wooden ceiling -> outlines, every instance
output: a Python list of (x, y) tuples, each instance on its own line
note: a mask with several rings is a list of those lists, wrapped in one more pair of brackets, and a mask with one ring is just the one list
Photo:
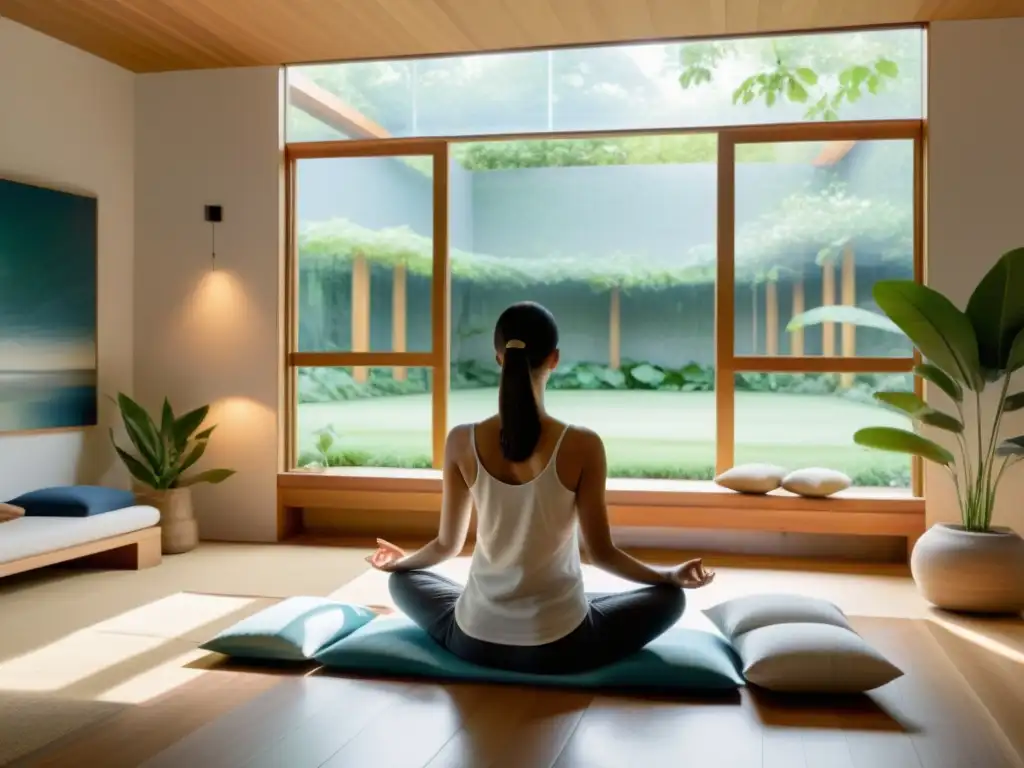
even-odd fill
[(0, 14), (137, 72), (277, 64), (559, 46), (603, 42), (743, 34), (977, 18), (1024, 16), (1024, 0), (0, 0)]

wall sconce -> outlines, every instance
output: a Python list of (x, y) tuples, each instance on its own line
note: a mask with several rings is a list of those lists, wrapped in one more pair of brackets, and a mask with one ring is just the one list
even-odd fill
[(216, 258), (215, 239), (216, 225), (223, 221), (223, 215), (222, 206), (218, 205), (206, 205), (204, 212), (205, 221), (211, 223), (211, 271), (216, 271)]

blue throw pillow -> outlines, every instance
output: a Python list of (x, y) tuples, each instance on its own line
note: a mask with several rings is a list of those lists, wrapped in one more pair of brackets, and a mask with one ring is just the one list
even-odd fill
[(316, 597), (292, 597), (255, 614), (224, 631), (202, 645), (203, 649), (242, 659), (282, 661), (305, 661), (311, 659), (321, 649), (346, 637), (375, 619), (376, 614), (367, 608)]
[(135, 505), (135, 494), (129, 491), (99, 486), (66, 486), (43, 489), (30, 492), (13, 499), (8, 503), (25, 509), (25, 516), (54, 517), (85, 517), (100, 514)]
[(743, 684), (736, 655), (723, 639), (711, 633), (674, 627), (639, 652), (616, 663), (585, 673), (561, 675), (534, 675), (482, 667), (465, 662), (439, 646), (419, 627), (404, 617), (380, 620), (326, 648), (315, 656), (317, 661), (334, 670), (373, 675), (421, 678), (449, 681), (475, 681), (586, 689), (621, 689), (663, 691), (678, 691), (735, 689)]

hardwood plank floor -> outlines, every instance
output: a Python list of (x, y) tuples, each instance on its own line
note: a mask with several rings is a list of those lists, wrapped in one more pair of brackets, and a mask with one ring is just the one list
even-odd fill
[(666, 700), (497, 686), (347, 679), (320, 673), (290, 676), (213, 669), (200, 678), (149, 703), (118, 714), (81, 737), (69, 739), (19, 765), (64, 768), (89, 765), (158, 768), (300, 768), (381, 766), (385, 768), (615, 768), (683, 761), (707, 768), (1001, 768), (1022, 765), (1020, 756), (957, 667), (964, 662), (948, 657), (925, 620), (857, 617), (853, 620), (859, 632), (908, 674), (866, 697), (825, 697), (786, 696), (747, 689), (724, 696)]
[[(737, 594), (789, 591), (829, 598), (848, 611), (857, 630), (907, 674), (866, 697), (777, 696), (750, 687), (726, 696), (663, 699), (484, 685), (448, 685), (419, 681), (349, 679), (309, 668), (276, 672), (222, 664), (212, 655), (189, 665), (199, 675), (146, 703), (124, 706), (14, 764), (19, 767), (76, 768), (348, 768), (623, 768), (630, 765), (693, 764), (711, 768), (1024, 768), (1024, 620), (959, 619), (932, 611), (920, 603), (909, 580), (897, 572), (801, 572), (794, 568), (771, 571), (740, 563), (722, 567), (713, 590), (695, 592), (684, 623), (695, 628), (708, 628), (700, 609)], [(342, 598), (385, 602), (387, 581), (369, 573), (335, 593)], [(591, 588), (616, 588), (621, 585), (598, 574)], [(457, 576), (466, 563), (456, 562), (450, 575)]]

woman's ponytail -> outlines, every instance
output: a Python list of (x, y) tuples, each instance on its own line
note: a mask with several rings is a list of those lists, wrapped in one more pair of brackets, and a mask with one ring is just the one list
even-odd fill
[(518, 462), (527, 460), (533, 453), (540, 439), (541, 427), (540, 415), (533, 388), (529, 356), (522, 341), (512, 339), (507, 344), (504, 354), (499, 386), (500, 445), (503, 456), (509, 461)]
[(494, 333), (494, 349), (502, 367), (499, 385), (500, 446), (503, 455), (508, 461), (521, 462), (530, 458), (539, 443), (542, 429), (540, 409), (535, 392), (538, 374), (558, 360), (551, 357), (558, 349), (558, 330), (553, 316), (547, 309), (533, 302), (522, 302), (508, 307), (498, 319)]

